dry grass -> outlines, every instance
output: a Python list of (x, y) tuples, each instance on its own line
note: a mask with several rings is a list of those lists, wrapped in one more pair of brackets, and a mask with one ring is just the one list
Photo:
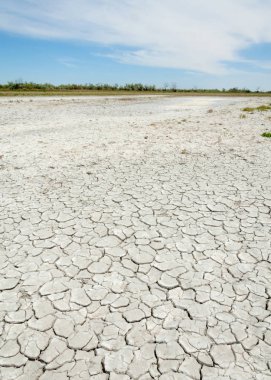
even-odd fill
[(233, 97), (267, 97), (271, 98), (271, 95), (268, 93), (248, 93), (214, 92), (214, 93), (195, 91), (196, 92), (189, 91), (185, 92), (185, 91), (178, 92), (174, 91), (165, 91), (167, 92), (159, 91), (148, 91), (110, 90), (34, 90), (30, 91), (24, 90), (0, 90), (0, 96), (16, 97), (17, 96), (106, 96), (141, 95), (149, 95), (172, 96), (204, 96)]
[(252, 112), (257, 111), (262, 112), (266, 111), (271, 110), (271, 106), (270, 104), (268, 105), (263, 105), (256, 107), (247, 107), (242, 109), (243, 112)]

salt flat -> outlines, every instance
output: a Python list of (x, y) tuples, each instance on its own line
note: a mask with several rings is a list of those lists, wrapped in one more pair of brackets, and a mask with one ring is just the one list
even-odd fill
[(210, 98), (147, 97), (86, 98), (0, 98), (0, 184), (1, 198), (0, 219), (0, 379), (41, 380), (135, 379), (188, 380), (266, 380), (270, 379), (271, 357), (271, 265), (271, 139), (265, 139), (260, 135), (271, 128), (271, 112), (249, 114), (240, 119), (242, 107), (264, 104), (270, 100), (255, 98)]

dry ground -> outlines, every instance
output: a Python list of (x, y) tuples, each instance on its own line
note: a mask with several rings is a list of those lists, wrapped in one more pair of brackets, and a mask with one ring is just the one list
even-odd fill
[(184, 380), (270, 380), (271, 356), (271, 285), (271, 238), (271, 140), (261, 137), (262, 133), (271, 129), (270, 111), (248, 114), (241, 119), (241, 108), (266, 103), (264, 99), (226, 98), (165, 98), (161, 97), (115, 98), (52, 98), (0, 98), (0, 184), (1, 198), (0, 219), (0, 379), (37, 380), (139, 379)]

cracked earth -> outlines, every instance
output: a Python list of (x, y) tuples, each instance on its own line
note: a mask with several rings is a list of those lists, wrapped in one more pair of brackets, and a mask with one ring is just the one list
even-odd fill
[(271, 358), (271, 285), (271, 238), (271, 141), (260, 136), (271, 127), (270, 112), (249, 114), (240, 119), (241, 108), (265, 103), (264, 99), (126, 97), (122, 98), (1, 98), (0, 103), (1, 138), (0, 181), (1, 198), (0, 219), (0, 380), (107, 380), (150, 379), (173, 380), (270, 380)]

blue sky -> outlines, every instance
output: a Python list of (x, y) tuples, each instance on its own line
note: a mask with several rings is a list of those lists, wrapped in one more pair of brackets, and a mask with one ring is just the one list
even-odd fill
[(219, 88), (242, 87), (253, 89), (271, 90), (271, 0), (181, 0), (93, 0), (47, 0), (43, 2), (36, 0), (0, 0), (0, 82), (4, 83), (14, 80), (59, 83), (123, 83), (139, 82), (161, 86), (174, 83), (179, 87), (188, 88)]

